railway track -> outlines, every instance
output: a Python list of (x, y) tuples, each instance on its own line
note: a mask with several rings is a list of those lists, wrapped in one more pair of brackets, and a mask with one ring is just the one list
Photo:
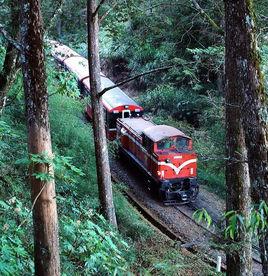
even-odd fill
[[(126, 191), (125, 193), (130, 202), (134, 205), (141, 214), (155, 227), (163, 234), (165, 235), (172, 240), (180, 242), (180, 246), (193, 254), (201, 253), (193, 247), (192, 246), (188, 247), (188, 242), (185, 241), (184, 238), (176, 233), (176, 234), (171, 230), (170, 230), (168, 226), (157, 218), (150, 210), (144, 206), (136, 199), (134, 195), (129, 192)], [(215, 269), (217, 266), (217, 261), (216, 261), (208, 256), (204, 255), (201, 257), (204, 262), (209, 264), (209, 265)], [(226, 265), (222, 263), (221, 267), (221, 271), (225, 272), (226, 270)]]
[[(221, 238), (214, 232), (208, 228), (203, 225), (204, 224), (199, 223), (191, 216), (189, 216), (185, 211), (184, 212), (180, 206), (174, 206), (174, 208), (184, 215), (186, 217), (192, 221), (197, 225), (199, 226), (204, 230), (208, 232), (214, 237), (217, 239), (221, 240)], [(222, 221), (220, 221), (216, 219), (213, 217), (211, 217), (212, 221), (214, 225), (215, 226), (222, 226)], [(192, 205), (186, 205), (194, 212), (200, 209)], [(260, 252), (260, 248), (257, 246), (253, 244), (252, 246), (254, 250)], [(221, 230), (221, 227), (220, 228), (219, 230)]]
[[(127, 198), (132, 205), (142, 214), (145, 219), (159, 231), (170, 239), (179, 243), (180, 243), (181, 248), (183, 248), (193, 254), (199, 254), (201, 253), (197, 250), (196, 250), (194, 246), (188, 246), (189, 243), (180, 235), (171, 230), (168, 225), (167, 225), (160, 219), (149, 209), (141, 202), (139, 201), (132, 192), (127, 190), (123, 192)], [(206, 263), (207, 263), (212, 267), (215, 269), (217, 266), (217, 261), (214, 259), (204, 254), (202, 254), (202, 260)], [(112, 179), (114, 183), (119, 183), (122, 181), (119, 181), (117, 177), (113, 174), (112, 175)], [(221, 264), (221, 271), (225, 272), (226, 268), (225, 264)]]
[[(215, 253), (214, 256), (210, 256), (203, 253), (202, 250), (199, 250), (194, 242), (192, 243), (186, 240), (184, 236), (179, 234), (174, 231), (156, 214), (152, 210), (146, 206), (143, 201), (139, 200), (135, 194), (131, 190), (127, 190), (123, 192), (127, 198), (132, 205), (142, 214), (145, 219), (159, 231), (170, 239), (179, 243), (181, 248), (183, 248), (193, 254), (201, 254), (201, 259), (215, 269), (217, 266), (217, 258)], [(193, 205), (178, 205), (176, 206), (172, 206), (170, 210), (174, 209), (182, 215), (187, 220), (191, 221), (191, 224), (195, 224), (199, 228), (214, 240), (220, 242), (222, 241), (222, 238), (214, 231), (195, 221), (192, 217), (193, 212), (199, 209)], [(116, 175), (112, 173), (113, 182), (118, 183), (122, 182), (122, 180), (119, 180)], [(261, 265), (260, 259), (254, 256), (253, 260), (257, 266)], [(226, 272), (226, 265), (224, 260), (221, 265), (221, 271)], [(212, 218), (215, 225), (219, 222), (214, 218)], [(256, 251), (259, 247), (255, 247)], [(224, 256), (224, 253), (220, 254)]]

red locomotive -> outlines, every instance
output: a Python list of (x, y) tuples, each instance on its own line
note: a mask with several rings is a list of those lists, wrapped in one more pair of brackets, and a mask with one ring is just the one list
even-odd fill
[(162, 199), (165, 204), (171, 204), (179, 202), (189, 202), (194, 200), (198, 194), (197, 173), (197, 157), (192, 148), (192, 140), (182, 132), (176, 128), (165, 125), (157, 125), (142, 118), (117, 119), (117, 131), (120, 142), (120, 147), (121, 151), (135, 162), (158, 187)]
[[(101, 98), (104, 109), (105, 116), (106, 132), (107, 138), (110, 140), (114, 140), (116, 137), (116, 121), (118, 118), (139, 117), (143, 116), (143, 108), (140, 106), (132, 99), (123, 92), (120, 88), (117, 87), (106, 92)], [(52, 47), (52, 56), (65, 68), (71, 72), (74, 73), (78, 81), (78, 84), (82, 95), (89, 95), (90, 91), (89, 72), (87, 59), (81, 56), (77, 53), (68, 47), (52, 40), (50, 43)], [(102, 89), (109, 87), (115, 84), (102, 73), (101, 72), (101, 83)], [(92, 120), (92, 108), (89, 103), (85, 109), (85, 113), (88, 118)]]
[[(176, 128), (165, 125), (157, 125), (143, 118), (143, 108), (137, 104), (134, 100), (129, 97), (119, 88), (115, 88), (106, 92), (102, 97), (102, 101), (105, 113), (107, 138), (112, 140), (118, 137), (121, 151), (132, 160), (146, 173), (147, 177), (155, 183), (165, 204), (171, 204), (179, 202), (189, 202), (194, 200), (198, 193), (199, 187), (197, 181), (197, 157), (192, 147), (192, 139)], [(68, 47), (51, 40), (52, 52), (52, 56), (63, 66), (76, 75), (82, 96), (90, 93), (89, 73), (87, 59), (81, 56)], [(114, 83), (101, 73), (101, 83), (102, 88), (111, 87)], [(92, 119), (92, 109), (90, 103), (85, 110), (86, 115)]]

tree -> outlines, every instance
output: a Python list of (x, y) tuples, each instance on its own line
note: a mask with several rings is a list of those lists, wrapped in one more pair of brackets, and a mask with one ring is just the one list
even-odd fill
[[(253, 5), (253, 1), (240, 0), (235, 4), (230, 1), (226, 1), (226, 6), (234, 9), (232, 16), (232, 20), (229, 24), (233, 23), (231, 27), (235, 29), (236, 35), (232, 40), (236, 42), (229, 46), (233, 48), (233, 56), (235, 63), (229, 66), (233, 66), (233, 73), (236, 78), (237, 85), (236, 88), (243, 94), (242, 111), (243, 126), (248, 154), (249, 169), (251, 182), (253, 202), (259, 205), (261, 201), (268, 202), (268, 160), (267, 151), (268, 147), (267, 138), (267, 120), (265, 117), (267, 113), (267, 96), (265, 93), (263, 78), (260, 67), (260, 57), (257, 48), (256, 25)], [(264, 275), (268, 275), (268, 232), (261, 233), (259, 238)]]
[(98, 19), (98, 8), (95, 0), (88, 0), (87, 4), (88, 14), (88, 49), (89, 69), (91, 93), (91, 102), (93, 110), (93, 126), (95, 150), (98, 183), (99, 191), (99, 195), (101, 210), (107, 220), (117, 228), (117, 225), (113, 201), (112, 186), (110, 169), (107, 144), (105, 131), (105, 127), (103, 109), (101, 99), (98, 94), (101, 90), (100, 68), (99, 45), (98, 36), (99, 32)]
[[(6, 102), (6, 96), (9, 88), (14, 78), (15, 74), (15, 67), (17, 56), (17, 52), (14, 46), (11, 42), (7, 42), (6, 52), (5, 56), (2, 70), (0, 73), (0, 114), (1, 114)], [(10, 10), (10, 34), (15, 37), (16, 37), (18, 33), (19, 21), (19, 15), (18, 2), (17, 0), (15, 1), (9, 1), (8, 3)]]
[[(20, 5), (21, 15), (21, 44), (23, 45), (22, 60), (23, 78), (25, 95), (26, 113), (26, 117), (28, 133), (28, 151), (30, 155), (45, 155), (52, 158), (52, 151), (48, 113), (48, 96), (46, 84), (43, 43), (43, 30), (39, 0), (22, 0)], [(60, 275), (59, 243), (58, 238), (58, 225), (56, 201), (54, 177), (53, 169), (50, 162), (39, 162), (31, 162), (29, 169), (29, 180), (32, 192), (32, 198), (34, 206), (33, 211), (34, 242), (35, 275)]]
[[(240, 213), (248, 221), (250, 217), (251, 202), (250, 197), (250, 180), (249, 176), (248, 155), (245, 140), (245, 133), (243, 127), (242, 115), (242, 110), (244, 87), (243, 81), (241, 81), (243, 61), (240, 57), (243, 52), (241, 45), (244, 40), (243, 33), (240, 31), (242, 20), (246, 20), (241, 13), (242, 6), (245, 1), (241, 0), (239, 4), (231, 0), (225, 0), (225, 81), (226, 121), (226, 152), (227, 156), (226, 169), (226, 182), (227, 188), (226, 205), (227, 211), (234, 210)], [(241, 246), (238, 251), (232, 252), (227, 254), (227, 275), (252, 275), (252, 260), (251, 233), (244, 231), (241, 228), (237, 236), (236, 240)]]

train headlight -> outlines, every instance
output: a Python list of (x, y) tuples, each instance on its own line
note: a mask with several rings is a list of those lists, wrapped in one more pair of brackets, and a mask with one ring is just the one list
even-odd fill
[(125, 135), (127, 132), (128, 131), (124, 128), (121, 128), (121, 132), (120, 130), (121, 134), (121, 135)]
[(167, 163), (171, 163), (171, 160), (170, 159), (166, 159), (165, 162)]

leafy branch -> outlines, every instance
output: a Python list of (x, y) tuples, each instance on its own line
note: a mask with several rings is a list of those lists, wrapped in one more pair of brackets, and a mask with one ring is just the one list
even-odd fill
[(24, 50), (23, 46), (16, 40), (12, 38), (12, 36), (7, 32), (2, 24), (0, 24), (0, 35), (1, 33), (3, 37), (16, 49), (21, 52)]
[(146, 75), (154, 73), (161, 71), (169, 70), (170, 69), (176, 67), (173, 65), (169, 66), (167, 66), (154, 69), (145, 72), (134, 76), (120, 82), (116, 84), (109, 87), (104, 88), (101, 92), (98, 93), (98, 97), (99, 97), (103, 96), (106, 92), (110, 90), (123, 85), (129, 82), (139, 78)]
[(212, 217), (210, 216), (205, 208), (201, 208), (203, 209), (197, 210), (193, 213), (193, 217), (199, 224), (202, 221), (206, 222), (207, 226), (208, 229), (211, 226), (212, 222)]
[[(229, 212), (224, 213), (224, 218), (226, 221), (226, 226), (224, 230), (224, 235), (226, 239), (229, 238), (232, 240), (236, 240), (242, 233), (253, 233), (251, 234), (257, 233), (260, 235), (265, 234), (268, 229), (268, 206), (265, 201), (261, 201), (259, 205), (256, 205), (251, 208), (250, 217), (249, 219), (245, 218), (240, 212), (233, 210), (227, 211)], [(212, 224), (212, 218), (204, 208), (194, 212), (193, 217), (199, 223), (203, 220), (207, 225), (208, 229)]]

